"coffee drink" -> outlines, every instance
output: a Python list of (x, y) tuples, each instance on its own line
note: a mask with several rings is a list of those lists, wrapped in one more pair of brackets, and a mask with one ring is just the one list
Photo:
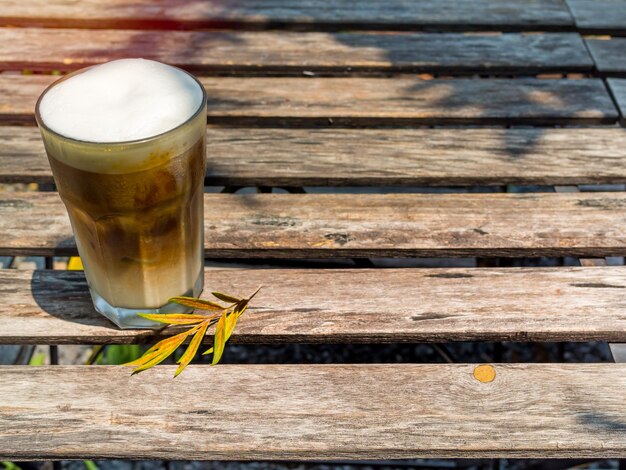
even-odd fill
[(184, 312), (185, 308), (167, 301), (175, 295), (200, 295), (203, 279), (203, 195), (205, 164), (206, 96), (200, 84), (186, 72), (157, 62), (135, 59), (126, 59), (108, 63), (71, 74), (46, 90), (37, 104), (37, 117), (58, 191), (67, 209), (96, 309), (123, 328), (156, 326), (151, 322), (136, 316), (138, 312)]

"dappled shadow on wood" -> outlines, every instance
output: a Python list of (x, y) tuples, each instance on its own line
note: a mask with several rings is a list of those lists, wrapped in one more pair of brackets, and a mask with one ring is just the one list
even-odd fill
[(618, 416), (611, 416), (613, 415), (617, 415), (617, 413), (610, 413), (594, 410), (588, 410), (577, 414), (578, 419), (582, 424), (599, 428), (606, 432), (613, 432), (617, 434), (621, 434), (626, 433), (626, 422)]
[(361, 0), (356, 9), (352, 0), (311, 0), (291, 2), (278, 2), (274, 0), (192, 0), (183, 2), (176, 0), (159, 0), (110, 1), (52, 2), (38, 0), (33, 2), (10, 2), (0, 16), (5, 25), (105, 29), (113, 28), (124, 29), (194, 29), (231, 28), (253, 30), (273, 28), (313, 31), (328, 30), (380, 29), (385, 30), (441, 30), (553, 31), (570, 30), (574, 27), (572, 18), (563, 2), (556, 0), (521, 2), (514, 0), (476, 0), (459, 2), (455, 0), (422, 0), (418, 1), (396, 0), (389, 2), (374, 0)]

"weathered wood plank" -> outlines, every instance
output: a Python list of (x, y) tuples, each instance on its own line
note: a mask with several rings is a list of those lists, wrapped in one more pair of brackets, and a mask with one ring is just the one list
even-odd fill
[(626, 125), (626, 79), (608, 79), (607, 82), (617, 105), (621, 116), (621, 121), (622, 125)]
[(575, 21), (578, 30), (588, 33), (605, 34), (622, 34), (626, 33), (626, 0), (565, 0), (571, 11)]
[[(355, 269), (351, 270), (289, 269), (209, 269), (204, 272), (207, 289), (244, 294), (264, 285), (245, 317), (240, 319), (232, 341), (251, 343), (320, 342), (341, 343), (453, 341), (626, 341), (626, 318), (623, 314), (626, 267), (599, 268), (403, 269)], [(53, 271), (0, 270), (0, 344), (95, 344), (149, 342), (155, 339), (153, 333), (145, 331), (119, 330), (93, 309), (83, 272)], [(390, 299), (403, 299), (391, 308), (384, 308)]]
[(10, 74), (0, 74), (0, 123), (35, 124), (34, 115), (34, 107), (37, 99), (44, 89), (59, 77), (39, 75), (41, 76), (25, 76)]
[(142, 57), (162, 61), (201, 74), (300, 74), (304, 71), (325, 74), (411, 72), (433, 72), (450, 74), (489, 73), (591, 72), (594, 64), (579, 35), (572, 33), (523, 35), (519, 34), (488, 35), (440, 34), (389, 34), (254, 32), (216, 32), (88, 30), (20, 28), (0, 28), (0, 70), (18, 70), (27, 69), (35, 71), (71, 70), (119, 58)]
[(468, 0), (461, 2), (453, 0), (392, 0), (382, 3), (377, 0), (361, 0), (357, 9), (350, 0), (337, 0), (330, 3), (323, 0), (294, 1), (290, 0), (239, 0), (232, 2), (193, 0), (182, 3), (175, 0), (137, 0), (130, 2), (123, 0), (82, 0), (78, 3), (71, 0), (33, 0), (26, 2), (15, 0), (4, 0), (0, 18), (1, 25), (90, 28), (178, 29), (213, 28), (257, 29), (271, 28), (310, 29), (390, 29), (413, 30), (431, 29), (442, 30), (560, 30), (573, 27), (573, 19), (562, 0), (528, 0), (522, 3), (515, 0)]
[[(205, 245), (208, 257), (292, 257), (453, 256), (621, 256), (626, 254), (626, 233), (623, 228), (626, 215), (626, 193), (536, 194), (492, 194), (388, 194), (382, 195), (332, 194), (205, 195)], [(77, 253), (65, 209), (56, 193), (25, 193), (12, 193), (0, 202), (0, 255), (44, 255)]]
[(48, 184), (53, 182), (52, 175), (39, 130), (32, 127), (0, 127), (0, 183), (14, 183), (31, 182)]
[(350, 82), (344, 78), (303, 80), (295, 78), (274, 79), (270, 78), (219, 80), (206, 83), (210, 98), (209, 121), (236, 124), (261, 123), (270, 116), (278, 123), (329, 126), (329, 118), (333, 125), (481, 124), (512, 123), (552, 124), (557, 123), (607, 123), (615, 121), (616, 111), (602, 83), (596, 80), (547, 80), (525, 79), (476, 80), (468, 79), (444, 80), (422, 80), (411, 78), (377, 79), (361, 79)]
[[(610, 352), (612, 357), (615, 362), (626, 362), (626, 343), (611, 343), (607, 346), (609, 346)], [(607, 258), (581, 258), (580, 261), (581, 266), (607, 266)]]
[(626, 56), (624, 52), (626, 49), (626, 38), (613, 38), (609, 40), (605, 39), (587, 39), (585, 40), (598, 70), (602, 74), (608, 76), (626, 76)]
[(626, 451), (626, 364), (514, 364), (483, 365), (484, 375), (471, 364), (422, 365), (416, 364), (380, 365), (254, 365), (190, 366), (180, 377), (173, 381), (174, 366), (160, 366), (132, 378), (128, 370), (119, 366), (0, 367), (3, 379), (0, 383), (0, 456), (3, 460), (92, 459), (101, 458), (254, 460), (374, 459), (432, 457), (622, 457)]
[[(626, 130), (618, 128), (522, 128), (500, 129), (487, 128), (451, 129), (270, 129), (208, 128), (207, 153), (209, 157), (206, 181), (207, 185), (252, 186), (373, 186), (431, 185), (450, 186), (524, 184), (595, 184), (626, 183)], [(0, 127), (0, 183), (23, 182), (52, 183), (52, 177), (38, 129), (30, 127)]]
[[(479, 80), (474, 79), (425, 80), (409, 77), (382, 78), (202, 77), (202, 81), (209, 95), (208, 110), (209, 123), (220, 125), (246, 126), (250, 125), (271, 126), (381, 126), (448, 124), (529, 124), (538, 125), (615, 123), (618, 113), (602, 81), (597, 79), (566, 80), (510, 79)], [(0, 75), (0, 124), (30, 124), (34, 122), (33, 111), (36, 100), (46, 86), (53, 82), (56, 77), (44, 76)]]

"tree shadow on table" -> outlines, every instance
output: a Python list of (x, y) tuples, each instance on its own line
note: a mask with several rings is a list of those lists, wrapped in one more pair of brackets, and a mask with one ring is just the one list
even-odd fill
[[(501, 132), (493, 139), (499, 140), (497, 148), (489, 149), (508, 159), (519, 160), (539, 149), (546, 133), (545, 126), (607, 124), (616, 121), (611, 114), (613, 106), (602, 83), (589, 81), (527, 78), (515, 79), (482, 79), (478, 76), (464, 78), (408, 76), (389, 78), (378, 77), (375, 88), (365, 90), (346, 79), (344, 88), (330, 90), (317, 72), (324, 74), (325, 64), (336, 62), (336, 58), (316, 46), (315, 40), (306, 43), (296, 56), (283, 56), (273, 51), (271, 43), (265, 49), (252, 38), (235, 31), (201, 31), (191, 32), (169, 31), (167, 36), (158, 31), (130, 31), (125, 33), (124, 40), (113, 41), (103, 30), (101, 41), (83, 45), (67, 53), (77, 62), (68, 64), (70, 68), (126, 57), (141, 57), (160, 60), (196, 73), (212, 75), (292, 75), (307, 71), (314, 75), (310, 78), (298, 77), (298, 86), (275, 89), (249, 79), (234, 84), (226, 81), (213, 80), (207, 90), (212, 123), (227, 126), (238, 125), (270, 127), (343, 127), (492, 126), (503, 128), (520, 125), (541, 126), (521, 134), (514, 129)], [(365, 49), (379, 61), (388, 62), (390, 71), (416, 72), (409, 64), (421, 62), (416, 52), (383, 34), (326, 34), (327, 41), (334, 41), (349, 62), (352, 54)], [(238, 52), (249, 49), (262, 52), (263, 59), (249, 64), (246, 53), (238, 57)], [(478, 68), (490, 75), (490, 56), (485, 56)], [(342, 74), (353, 75), (355, 69)], [(441, 62), (435, 57), (433, 63)]]

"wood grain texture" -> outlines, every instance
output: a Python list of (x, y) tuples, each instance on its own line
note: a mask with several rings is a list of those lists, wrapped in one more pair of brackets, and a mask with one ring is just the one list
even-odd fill
[[(626, 343), (610, 343), (608, 344), (611, 355), (613, 358), (614, 362), (626, 362)], [(581, 258), (580, 261), (581, 266), (607, 266), (607, 258)]]
[[(470, 79), (424, 80), (409, 77), (379, 78), (204, 77), (200, 79), (208, 93), (208, 122), (217, 125), (244, 126), (256, 125), (269, 127), (286, 126), (321, 126), (325, 127), (374, 126), (397, 126), (447, 124), (530, 124), (534, 125), (615, 123), (618, 113), (602, 81), (597, 79), (563, 80), (517, 79), (498, 79), (486, 80)], [(45, 87), (54, 81), (56, 77), (37, 75), (0, 75), (0, 124), (32, 124), (35, 102)]]
[[(210, 185), (247, 186), (407, 186), (415, 185), (454, 186), (523, 184), (595, 184), (626, 183), (626, 130), (618, 128), (584, 128), (436, 129), (272, 129), (208, 128), (207, 141), (208, 168), (205, 183)], [(0, 183), (28, 182), (53, 183), (52, 177), (38, 129), (30, 127), (0, 127)]]
[(626, 56), (624, 52), (626, 49), (626, 38), (613, 38), (609, 40), (605, 39), (587, 39), (585, 40), (598, 70), (602, 74), (606, 76), (626, 76)]
[[(206, 194), (205, 199), (205, 246), (209, 257), (299, 257), (458, 256), (621, 256), (626, 254), (626, 235), (623, 228), (626, 217), (626, 193), (536, 194), (493, 194), (369, 194), (282, 194), (246, 195)], [(25, 193), (14, 193), (0, 201), (0, 255), (44, 255), (77, 253), (65, 209), (56, 193)]]
[(82, 0), (78, 2), (70, 0), (33, 0), (26, 2), (15, 0), (3, 0), (3, 7), (0, 13), (0, 24), (12, 26), (30, 26), (96, 28), (181, 29), (212, 28), (261, 29), (267, 28), (312, 29), (395, 29), (420, 30), (424, 29), (447, 30), (559, 30), (573, 27), (573, 20), (564, 3), (559, 0), (528, 0), (521, 3), (515, 0), (468, 0), (461, 2), (453, 0), (392, 0), (382, 3), (377, 0), (361, 0), (357, 9), (350, 0), (337, 0), (330, 2), (323, 0), (240, 0), (227, 2), (196, 0), (184, 2), (173, 0), (136, 0), (132, 2), (125, 0)]
[(72, 70), (120, 58), (139, 57), (158, 60), (201, 74), (300, 74), (304, 71), (326, 74), (410, 72), (431, 72), (457, 74), (478, 72), (484, 73), (591, 72), (594, 65), (579, 34), (570, 33), (521, 35), (517, 34), (490, 35), (440, 34), (387, 34), (260, 32), (210, 32), (50, 29), (26, 28), (0, 28), (0, 70)]
[(0, 454), (3, 460), (94, 459), (107, 458), (213, 460), (256, 460), (377, 459), (431, 457), (622, 457), (626, 451), (626, 364), (494, 364), (495, 379), (484, 383), (474, 377), (475, 364), (413, 365), (383, 365), (251, 365), (191, 366), (173, 381), (174, 366), (160, 366), (132, 378), (128, 369), (117, 366), (1, 367)]
[(621, 118), (620, 119), (622, 126), (626, 126), (626, 79), (608, 79), (607, 82), (610, 89), (613, 97), (618, 106)]
[(565, 0), (574, 18), (578, 30), (589, 33), (604, 34), (626, 34), (626, 0)]
[(34, 113), (35, 104), (39, 96), (47, 86), (54, 82), (58, 77), (46, 75), (30, 76), (25, 76), (14, 74), (0, 74), (0, 124), (7, 124), (15, 123), (20, 124), (35, 124)]
[[(245, 295), (264, 285), (246, 315), (239, 321), (232, 342), (259, 343), (357, 343), (455, 341), (626, 341), (625, 290), (626, 268), (620, 267), (598, 268), (402, 269), (355, 269), (351, 270), (293, 269), (206, 269), (205, 274), (206, 291), (215, 290)], [(120, 330), (94, 310), (83, 273), (72, 271), (52, 271), (0, 270), (0, 344), (96, 344), (150, 342), (159, 337), (148, 331)], [(391, 308), (385, 308), (390, 299), (402, 299)]]
[(46, 156), (41, 135), (38, 129), (34, 127), (0, 127), (0, 171), (0, 183), (19, 183), (24, 182), (53, 183), (52, 173)]
[(204, 81), (209, 95), (209, 122), (238, 125), (257, 124), (279, 124), (335, 126), (347, 125), (394, 125), (532, 123), (537, 125), (560, 123), (611, 123), (616, 121), (616, 111), (602, 83), (596, 80), (548, 80), (522, 79), (479, 80), (465, 79), (425, 81), (413, 78), (371, 79), (322, 78), (316, 79), (282, 78), (215, 78)]

